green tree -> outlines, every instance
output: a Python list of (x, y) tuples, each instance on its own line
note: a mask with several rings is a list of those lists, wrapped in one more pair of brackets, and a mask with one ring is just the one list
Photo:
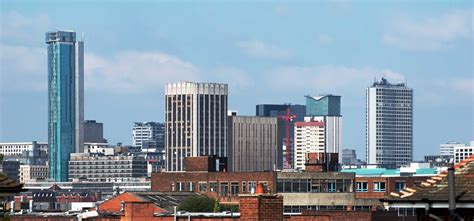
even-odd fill
[(181, 203), (181, 205), (177, 208), (179, 211), (196, 212), (212, 212), (213, 210), (214, 200), (208, 197), (204, 196), (191, 196)]
[(214, 212), (220, 212), (221, 210), (219, 198), (216, 198), (214, 201), (213, 213)]

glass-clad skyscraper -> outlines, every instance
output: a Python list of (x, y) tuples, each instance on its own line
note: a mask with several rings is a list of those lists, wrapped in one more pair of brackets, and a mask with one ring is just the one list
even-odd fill
[(380, 82), (374, 82), (372, 86), (367, 88), (366, 93), (366, 107), (367, 111), (366, 116), (366, 120), (367, 164), (378, 164), (387, 167), (398, 167), (409, 164), (412, 160), (413, 128), (413, 90), (402, 83), (393, 84), (388, 82), (384, 77)]
[(82, 139), (83, 101), (83, 42), (76, 42), (76, 36), (75, 32), (69, 31), (55, 31), (46, 33), (46, 42), (48, 45), (48, 139), (49, 169), (49, 179), (56, 181), (68, 181), (68, 164), (70, 153), (78, 151), (84, 146), (81, 143)]

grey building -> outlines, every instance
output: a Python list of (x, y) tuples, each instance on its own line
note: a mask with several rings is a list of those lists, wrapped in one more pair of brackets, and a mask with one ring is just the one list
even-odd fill
[(374, 82), (373, 85), (366, 89), (366, 138), (367, 164), (377, 164), (389, 167), (398, 167), (409, 164), (412, 160), (413, 150), (413, 90), (402, 83), (393, 84), (388, 82), (384, 77), (378, 82)]
[(294, 122), (298, 122), (303, 121), (306, 114), (306, 106), (297, 104), (260, 104), (256, 106), (256, 116), (265, 117), (282, 117), (286, 115), (289, 108), (291, 114), (296, 116), (294, 120), (290, 122), (290, 135), (289, 133), (290, 141), (290, 162), (286, 162), (286, 133), (285, 128), (286, 124), (284, 120), (279, 121), (279, 134), (281, 142), (282, 156), (283, 165), (294, 165)]
[(20, 162), (16, 161), (2, 161), (0, 164), (0, 172), (5, 174), (8, 177), (15, 180), (19, 180), (19, 176)]
[(84, 129), (84, 143), (107, 143), (107, 139), (104, 139), (103, 130), (103, 123), (98, 122), (94, 120), (86, 120), (83, 125)]
[(347, 165), (353, 165), (357, 164), (357, 160), (356, 151), (355, 149), (342, 149), (342, 164)]
[(165, 90), (165, 102), (166, 160), (166, 171), (182, 171), (184, 167), (184, 159), (187, 157), (206, 156), (215, 155), (221, 157), (227, 157), (227, 113), (228, 85), (217, 83), (203, 83), (182, 82), (167, 84)]
[(236, 172), (267, 171), (272, 171), (277, 169), (281, 169), (283, 164), (282, 159), (281, 141), (279, 133), (278, 123), (279, 119), (275, 117), (238, 116), (228, 116), (228, 164), (229, 171)]
[(132, 130), (133, 138), (133, 146), (146, 149), (151, 148), (162, 150), (164, 149), (165, 135), (165, 124), (156, 122), (135, 122)]
[(70, 158), (69, 165), (69, 180), (78, 179), (86, 179), (90, 181), (104, 182), (117, 182), (132, 181), (147, 177), (147, 162), (143, 157), (130, 155), (118, 156), (107, 156), (84, 153), (73, 153)]
[(48, 56), (48, 129), (49, 178), (58, 181), (68, 181), (68, 162), (70, 153), (79, 152), (83, 152), (83, 52), (83, 41), (76, 41), (76, 33), (72, 31), (55, 31), (46, 33), (46, 40)]

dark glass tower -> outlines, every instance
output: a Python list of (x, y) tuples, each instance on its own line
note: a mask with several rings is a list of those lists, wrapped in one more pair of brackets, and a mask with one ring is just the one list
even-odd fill
[(46, 33), (46, 42), (48, 45), (48, 131), (49, 179), (56, 181), (68, 181), (68, 164), (70, 153), (76, 152), (76, 148), (80, 150), (82, 137), (81, 129), (83, 114), (82, 102), (83, 86), (82, 79), (83, 69), (82, 65), (83, 61), (82, 42), (76, 43), (76, 36), (75, 32), (69, 31), (57, 31)]

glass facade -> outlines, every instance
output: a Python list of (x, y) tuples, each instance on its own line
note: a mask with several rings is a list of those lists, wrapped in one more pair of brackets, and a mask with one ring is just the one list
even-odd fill
[(75, 32), (63, 31), (49, 32), (46, 35), (46, 42), (48, 45), (48, 133), (49, 174), (49, 178), (55, 181), (68, 181), (68, 163), (70, 155), (75, 149), (75, 55)]
[(331, 95), (325, 95), (323, 96), (317, 96), (319, 97), (311, 96), (306, 96), (306, 115), (309, 116), (341, 116), (340, 103), (341, 96)]

